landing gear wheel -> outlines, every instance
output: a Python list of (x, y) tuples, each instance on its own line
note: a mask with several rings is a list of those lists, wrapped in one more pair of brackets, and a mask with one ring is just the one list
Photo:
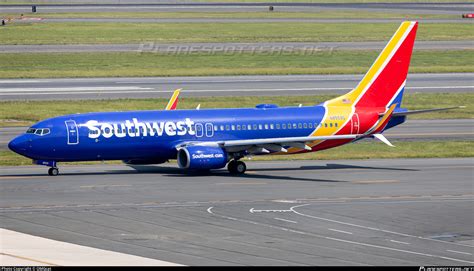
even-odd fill
[(48, 173), (50, 176), (56, 176), (60, 173), (59, 172), (58, 168), (49, 168)]
[(231, 160), (228, 165), (228, 169), (231, 174), (243, 174), (246, 170), (246, 166), (244, 162), (240, 161), (239, 161)]
[(245, 163), (241, 161), (237, 161), (236, 164), (235, 171), (236, 169), (236, 174), (244, 174), (246, 170), (246, 165)]
[(236, 167), (237, 161), (233, 160), (232, 160), (228, 163), (227, 167), (228, 171), (232, 174), (235, 174), (236, 172)]

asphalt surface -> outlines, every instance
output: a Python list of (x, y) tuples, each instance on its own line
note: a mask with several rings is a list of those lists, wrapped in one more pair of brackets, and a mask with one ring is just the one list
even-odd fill
[[(170, 1), (169, 3), (157, 3), (137, 4), (130, 3), (120, 4), (116, 3), (98, 5), (90, 4), (64, 5), (53, 5), (47, 4), (37, 5), (37, 13), (46, 12), (110, 12), (114, 11), (129, 12), (167, 12), (165, 11), (208, 12), (218, 11), (225, 12), (237, 12), (268, 11), (269, 4), (273, 6), (275, 11), (304, 11), (308, 12), (326, 10), (340, 10), (390, 12), (413, 14), (455, 14), (459, 15), (474, 11), (474, 4), (470, 3), (178, 3)], [(0, 12), (9, 12), (24, 13), (31, 12), (31, 5), (0, 5)]]
[[(447, 120), (409, 120), (405, 123), (392, 129), (388, 130), (384, 133), (391, 142), (395, 144), (398, 141), (416, 141), (439, 140), (474, 140), (474, 119), (449, 119)], [(4, 150), (8, 149), (7, 145), (10, 140), (26, 131), (28, 127), (0, 127), (0, 150)]]
[[(361, 79), (363, 75), (293, 75), (289, 76), (224, 76), (202, 77), (154, 77), (132, 78), (88, 78), (66, 79), (8, 79), (0, 80), (0, 99), (5, 101), (12, 100), (60, 100), (93, 99), (142, 98), (168, 98), (175, 89), (182, 88), (181, 97), (239, 96), (265, 96), (331, 94), (343, 94), (355, 87)], [(406, 86), (406, 93), (472, 92), (474, 87), (474, 73), (450, 73), (448, 74), (409, 74)]]
[[(386, 41), (376, 42), (370, 42), (274, 42), (252, 43), (169, 43), (145, 42), (138, 44), (78, 44), (56, 45), (2, 45), (0, 48), (0, 53), (47, 53), (70, 52), (142, 52), (178, 54), (201, 52), (202, 53), (224, 53), (228, 54), (232, 53), (249, 52), (272, 52), (276, 53), (281, 52), (287, 53), (292, 52), (301, 52), (314, 53), (323, 51), (340, 50), (381, 50), (386, 46)], [(415, 44), (415, 50), (469, 50), (474, 48), (474, 41), (417, 41)]]
[(188, 265), (468, 265), (474, 264), (474, 216), (473, 158), (460, 159), (393, 159), (381, 160), (248, 162), (248, 175), (231, 177), (225, 170), (218, 170), (209, 175), (185, 174), (173, 165), (141, 167), (137, 170), (118, 165), (84, 166), (60, 166), (62, 176), (48, 177), (44, 167), (2, 167), (0, 179), (0, 227), (61, 241)]

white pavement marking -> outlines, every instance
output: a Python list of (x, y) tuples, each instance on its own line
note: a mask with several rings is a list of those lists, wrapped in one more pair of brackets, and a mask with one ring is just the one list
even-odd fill
[[(263, 82), (261, 83), (270, 82), (280, 82), (293, 81), (298, 80), (298, 82), (328, 81), (356, 81), (360, 79), (355, 78), (351, 77), (338, 77), (336, 78), (331, 76), (327, 77), (315, 78), (308, 78), (295, 76), (290, 78), (273, 77), (270, 79), (259, 79), (241, 78), (224, 80), (220, 79), (212, 78), (212, 80), (207, 79), (205, 80), (199, 80), (200, 78), (185, 79), (191, 81), (188, 83), (209, 83), (209, 80), (216, 84), (219, 83), (235, 83), (258, 82)], [(152, 83), (169, 83), (165, 80), (157, 80), (154, 78), (141, 78), (140, 81), (116, 81), (113, 83), (120, 84), (134, 84), (151, 83), (146, 81), (152, 81)], [(1, 79), (0, 83), (2, 83)]]
[(351, 234), (352, 236), (353, 233), (345, 231), (335, 229), (329, 228), (328, 229), (328, 230), (338, 232), (347, 234)]
[(261, 210), (252, 208), (248, 211), (251, 213), (264, 212), (275, 212), (279, 213), (286, 212), (292, 212), (292, 210)]
[[(408, 234), (397, 232), (371, 227), (340, 221), (309, 215), (305, 214), (295, 211), (295, 208), (311, 205), (312, 204), (301, 204), (303, 205), (299, 205), (291, 207), (290, 210), (296, 214), (307, 217), (325, 221), (356, 227), (361, 228), (392, 234), (408, 237), (411, 237), (426, 240), (437, 242), (448, 243), (454, 245), (466, 247), (474, 247), (474, 246), (467, 245), (456, 243), (440, 240), (427, 238), (420, 236), (416, 236)], [(427, 202), (431, 202), (433, 201), (429, 201)]]
[(398, 243), (401, 244), (410, 245), (410, 243), (400, 241), (394, 240), (390, 240), (390, 242)]
[(280, 218), (273, 218), (276, 220), (287, 222), (297, 224), (295, 223), (299, 223), (298, 222), (290, 220), (288, 220)]
[(8, 84), (25, 83), (43, 83), (50, 82), (52, 81), (38, 80), (32, 80), (28, 79), (24, 80), (17, 80), (14, 79), (10, 80), (0, 80), (0, 84), (3, 83)]
[(154, 88), (149, 88), (134, 86), (127, 86), (125, 87), (70, 87), (48, 88), (0, 88), (0, 92), (4, 93), (15, 92), (70, 92), (93, 91), (99, 91), (99, 92), (103, 90), (107, 91), (110, 90), (123, 90), (121, 91), (130, 90), (149, 90)]
[(0, 266), (23, 265), (51, 265), (74, 266), (178, 266), (179, 264), (147, 258), (116, 252), (99, 249), (58, 241), (22, 233), (0, 228)]
[(358, 242), (343, 239), (335, 238), (330, 237), (318, 234), (307, 232), (299, 231), (283, 227), (267, 224), (245, 219), (240, 219), (224, 215), (217, 214), (213, 213), (213, 215), (223, 218), (229, 219), (229, 220), (242, 222), (251, 224), (270, 228), (303, 235), (335, 241), (353, 244), (363, 246), (393, 251), (402, 252), (410, 254), (419, 255), (428, 257), (445, 259), (453, 261), (474, 264), (474, 262), (465, 260), (452, 258), (436, 255), (417, 252), (415, 251), (398, 249), (389, 247)]
[(464, 252), (452, 250), (447, 250), (447, 251), (455, 253), (463, 254), (468, 255), (473, 255), (470, 253)]

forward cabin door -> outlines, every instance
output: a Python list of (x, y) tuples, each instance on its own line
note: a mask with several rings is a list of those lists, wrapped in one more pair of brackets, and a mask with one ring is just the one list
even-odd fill
[(65, 121), (65, 123), (67, 130), (67, 144), (70, 145), (74, 145), (79, 143), (79, 138), (78, 129), (75, 121), (73, 120), (67, 120), (69, 121)]

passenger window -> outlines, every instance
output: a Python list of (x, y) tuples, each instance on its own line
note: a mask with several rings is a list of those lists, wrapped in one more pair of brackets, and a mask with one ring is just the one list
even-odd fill
[(302, 128), (302, 124), (300, 123), (298, 123), (298, 128), (301, 129)]
[(296, 129), (297, 128), (297, 124), (295, 123), (293, 123), (293, 129)]
[(327, 123), (324, 123), (324, 127), (327, 128), (328, 127)]
[(237, 125), (237, 130), (241, 130), (241, 126), (239, 125)]
[(308, 124), (309, 128), (313, 128), (312, 123), (310, 123)]
[(230, 130), (230, 126), (228, 125), (226, 125), (226, 131), (229, 131)]
[(274, 129), (274, 124), (270, 124), (270, 129)]
[(286, 129), (286, 124), (282, 124), (282, 129)]
[(234, 131), (235, 129), (235, 125), (231, 125), (231, 130)]
[(291, 123), (288, 123), (288, 129), (291, 129)]
[(223, 131), (224, 131), (224, 126), (222, 125), (220, 125), (220, 130)]
[(267, 131), (269, 127), (268, 124), (265, 124), (264, 126)]
[(260, 123), (258, 126), (260, 131), (261, 129), (262, 131), (263, 127)]
[(252, 130), (250, 129), (252, 128), (250, 124), (248, 125), (247, 126), (248, 130)]
[(330, 123), (330, 127), (333, 127), (333, 123)]
[(253, 130), (257, 130), (257, 125), (255, 123), (253, 126)]
[(242, 130), (247, 130), (247, 126), (246, 125), (242, 125)]
[(304, 123), (303, 126), (304, 128), (308, 128), (308, 127), (307, 123)]
[(335, 127), (338, 127), (338, 123), (335, 123)]
[(280, 124), (276, 124), (276, 129), (280, 129)]

